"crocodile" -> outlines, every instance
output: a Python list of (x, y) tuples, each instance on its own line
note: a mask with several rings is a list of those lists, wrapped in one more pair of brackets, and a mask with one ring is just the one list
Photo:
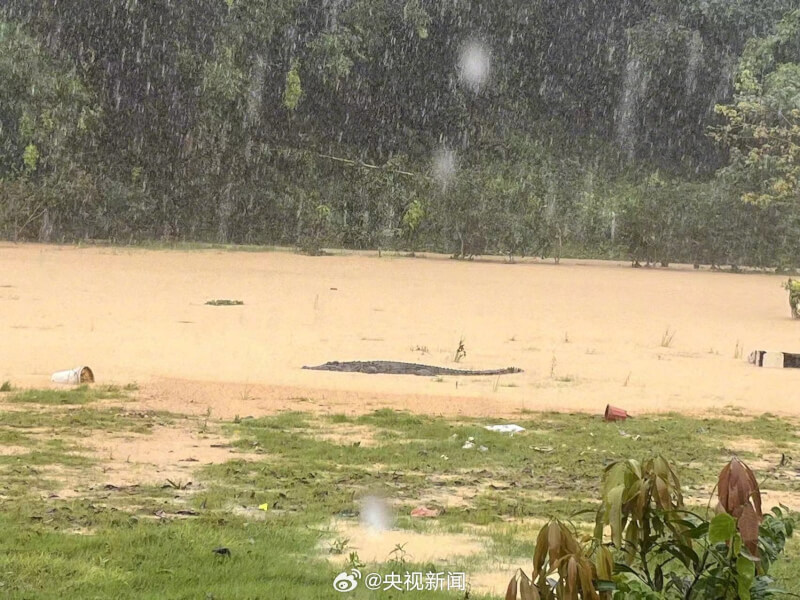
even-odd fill
[(485, 376), (510, 374), (523, 372), (521, 368), (511, 367), (501, 369), (479, 370), (466, 370), (412, 363), (392, 361), (357, 361), (345, 362), (334, 361), (315, 366), (304, 366), (303, 369), (345, 372), (357, 372), (369, 374), (384, 374), (430, 376)]

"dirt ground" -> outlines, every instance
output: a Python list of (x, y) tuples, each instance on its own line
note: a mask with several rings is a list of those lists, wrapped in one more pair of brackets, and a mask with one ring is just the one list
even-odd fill
[[(511, 417), (523, 410), (602, 411), (608, 402), (636, 413), (670, 411), (699, 414), (734, 405), (748, 412), (799, 415), (800, 409), (789, 391), (800, 383), (800, 370), (758, 369), (746, 363), (751, 349), (800, 351), (800, 323), (791, 321), (781, 275), (717, 273), (689, 268), (631, 269), (628, 264), (586, 261), (500, 263), (496, 261), (457, 262), (436, 256), (416, 259), (358, 254), (312, 258), (283, 252), (186, 251), (0, 244), (0, 378), (20, 386), (45, 387), (53, 371), (89, 364), (100, 383), (140, 383), (142, 403), (148, 408), (225, 417), (263, 414), (283, 409), (354, 413), (386, 406), (436, 414)], [(304, 370), (300, 367), (336, 360), (397, 360), (476, 369), (518, 366), (524, 373), (499, 377), (426, 377), (348, 374)], [(243, 306), (206, 306), (210, 299), (241, 299)], [(468, 354), (456, 365), (452, 357), (461, 338)]]

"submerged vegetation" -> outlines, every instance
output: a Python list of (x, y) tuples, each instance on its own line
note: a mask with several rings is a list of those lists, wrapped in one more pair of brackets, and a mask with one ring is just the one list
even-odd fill
[(794, 268), (800, 259), (800, 99), (800, 14), (793, 0), (715, 1), (435, 3), (429, 0), (336, 2), (322, 8), (301, 0), (204, 0), (194, 3), (84, 0), (68, 4), (9, 0), (0, 7), (0, 237), (17, 240), (70, 241), (89, 239), (126, 243), (147, 240), (289, 245), (317, 255), (323, 246), (444, 251), (461, 258), (490, 253), (505, 255), (627, 257), (635, 264), (693, 263)]

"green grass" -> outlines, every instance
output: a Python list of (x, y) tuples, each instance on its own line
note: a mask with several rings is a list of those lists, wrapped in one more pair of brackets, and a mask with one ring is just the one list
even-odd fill
[(49, 434), (83, 436), (94, 430), (114, 432), (147, 433), (157, 424), (167, 424), (176, 419), (183, 417), (164, 412), (145, 411), (129, 412), (119, 408), (110, 408), (98, 409), (81, 406), (81, 407), (55, 411), (26, 411), (16, 410), (0, 412), (0, 436), (6, 432), (14, 432), (10, 435), (25, 434), (26, 430), (47, 428)]
[[(26, 404), (25, 410), (0, 411), (0, 494), (6, 482), (12, 480), (26, 489), (39, 489), (48, 482), (41, 479), (39, 468), (57, 465), (66, 468), (86, 468), (96, 462), (81, 444), (81, 439), (98, 431), (113, 433), (149, 433), (156, 424), (167, 425), (176, 418), (166, 413), (132, 412), (119, 408), (93, 408), (87, 405), (98, 400), (111, 399), (127, 399), (136, 388), (134, 384), (124, 386), (80, 386), (65, 390), (27, 390), (13, 393), (4, 400), (10, 404)], [(3, 446), (12, 447), (11, 452), (1, 452)]]
[(56, 405), (79, 405), (107, 399), (127, 399), (130, 393), (138, 388), (133, 384), (122, 387), (114, 385), (90, 386), (85, 384), (69, 389), (31, 389), (17, 392), (8, 397), (7, 401), (14, 403), (30, 403)]
[[(155, 522), (138, 519), (122, 513), (94, 512), (84, 507), (77, 507), (69, 513), (70, 524), (79, 530), (88, 523), (98, 531), (91, 535), (79, 535), (54, 529), (51, 524), (30, 520), (29, 514), (0, 514), (0, 527), (9, 533), (0, 540), (0, 581), (5, 599), (29, 598), (46, 599), (76, 598), (155, 599), (335, 598), (345, 596), (333, 590), (332, 583), (339, 570), (318, 558), (309, 558), (309, 550), (320, 540), (320, 534), (308, 529), (283, 527), (274, 522), (250, 523), (238, 518), (202, 517), (186, 521)], [(403, 593), (403, 599), (454, 598), (453, 594), (426, 592)], [(212, 550), (220, 545), (230, 549), (230, 558), (215, 555)], [(360, 587), (358, 592), (345, 595), (350, 598), (376, 597)], [(407, 564), (404, 569), (425, 571), (431, 566)]]
[[(26, 502), (30, 500), (29, 495), (58, 488), (60, 484), (51, 480), (49, 474), (52, 467), (78, 474), (96, 466), (99, 460), (88, 451), (82, 442), (83, 438), (101, 432), (113, 434), (124, 433), (147, 434), (157, 425), (166, 425), (185, 417), (155, 412), (131, 412), (118, 408), (92, 408), (84, 406), (63, 406), (59, 404), (42, 404), (37, 402), (36, 408), (0, 412), (0, 499), (4, 496)], [(12, 447), (13, 451), (8, 453), (2, 452), (2, 446)], [(102, 395), (108, 394), (109, 390), (97, 390)], [(141, 488), (142, 494), (152, 495)]]
[[(37, 490), (46, 489), (49, 465), (78, 470), (92, 466), (94, 459), (81, 452), (81, 437), (96, 431), (147, 433), (155, 423), (169, 424), (182, 416), (93, 407), (80, 403), (30, 401), (40, 405), (34, 410), (0, 412), (0, 444), (24, 446), (29, 453), (0, 457), (0, 527), (6, 534), (0, 541), (0, 596), (7, 598), (355, 598), (394, 597), (390, 592), (339, 594), (331, 586), (340, 569), (325, 561), (325, 551), (341, 535), (329, 528), (332, 517), (354, 522), (362, 496), (379, 493), (393, 499), (398, 507), (398, 528), (422, 532), (439, 531), (483, 536), (489, 555), (472, 557), (459, 564), (413, 565), (396, 564), (366, 565), (362, 570), (474, 571), (494, 568), (487, 558), (508, 560), (531, 556), (537, 528), (530, 521), (556, 516), (589, 526), (592, 516), (575, 512), (594, 509), (602, 468), (613, 460), (662, 454), (677, 464), (684, 487), (709, 490), (737, 439), (762, 439), (766, 453), (782, 449), (798, 454), (797, 424), (771, 416), (694, 419), (677, 415), (642, 417), (612, 424), (591, 416), (550, 413), (521, 415), (516, 422), (528, 430), (514, 436), (486, 431), (483, 426), (499, 420), (450, 420), (383, 409), (356, 417), (338, 414), (325, 417), (293, 412), (221, 423), (233, 446), (256, 456), (255, 460), (236, 459), (198, 469), (191, 486), (139, 486), (121, 490), (99, 488), (75, 500), (49, 499)], [(464, 504), (451, 506), (435, 520), (418, 520), (407, 516), (428, 493), (462, 495)], [(800, 593), (800, 577), (790, 561), (777, 565), (778, 585)], [(461, 593), (403, 592), (402, 598), (458, 598)], [(792, 488), (786, 478), (765, 480), (765, 489)], [(800, 546), (793, 540), (786, 557), (795, 562)], [(214, 555), (213, 548), (229, 547), (231, 558)], [(176, 510), (194, 510), (195, 516), (178, 518)], [(461, 448), (470, 436), (476, 441), (473, 449)], [(739, 453), (744, 460), (757, 458), (756, 453)], [(265, 512), (256, 508), (265, 502), (270, 508)]]
[[(800, 541), (796, 532), (794, 538), (788, 541), (786, 546), (785, 553), (778, 562), (773, 565), (770, 571), (770, 575), (775, 578), (778, 583), (778, 587), (786, 591), (796, 594), (800, 594), (800, 569), (798, 569), (798, 563), (800, 560)], [(795, 522), (797, 525), (797, 518)]]
[(74, 444), (58, 439), (49, 439), (36, 442), (28, 439), (23, 442), (30, 448), (30, 452), (12, 455), (0, 455), (0, 467), (8, 465), (42, 466), (46, 465), (83, 466), (92, 464), (92, 460), (81, 454), (82, 448)]
[[(482, 422), (470, 421), (455, 423), (440, 418), (424, 417), (382, 409), (370, 414), (353, 418), (342, 415), (331, 417), (329, 426), (322, 422), (312, 426), (300, 413), (284, 413), (275, 417), (243, 420), (229, 431), (238, 438), (236, 446), (282, 457), (282, 461), (332, 470), (338, 465), (367, 470), (377, 463), (388, 470), (444, 475), (489, 469), (500, 480), (519, 480), (520, 471), (527, 469), (533, 473), (529, 477), (539, 490), (580, 497), (594, 490), (603, 467), (613, 460), (661, 453), (679, 465), (694, 465), (682, 473), (684, 484), (710, 482), (731, 455), (723, 450), (725, 444), (740, 438), (757, 438), (776, 449), (799, 442), (793, 423), (768, 416), (745, 419), (692, 419), (676, 415), (631, 420), (618, 424), (610, 424), (590, 415), (540, 414), (533, 420), (527, 417), (516, 421), (529, 431), (513, 436), (486, 431)], [(315, 431), (331, 426), (345, 426), (349, 424), (371, 427), (380, 444), (373, 446), (335, 443), (315, 438)], [(470, 437), (475, 437), (475, 444), (488, 446), (488, 452), (462, 450), (461, 446)], [(537, 452), (535, 448), (554, 448), (550, 453)], [(738, 452), (745, 459), (748, 452)]]

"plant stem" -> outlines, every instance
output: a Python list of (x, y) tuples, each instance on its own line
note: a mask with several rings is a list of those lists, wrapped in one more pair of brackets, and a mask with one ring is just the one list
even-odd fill
[(684, 596), (684, 600), (690, 600), (692, 590), (699, 580), (705, 568), (706, 561), (707, 561), (709, 552), (708, 548), (706, 548), (700, 563), (695, 570), (695, 574), (692, 582), (687, 589)]

